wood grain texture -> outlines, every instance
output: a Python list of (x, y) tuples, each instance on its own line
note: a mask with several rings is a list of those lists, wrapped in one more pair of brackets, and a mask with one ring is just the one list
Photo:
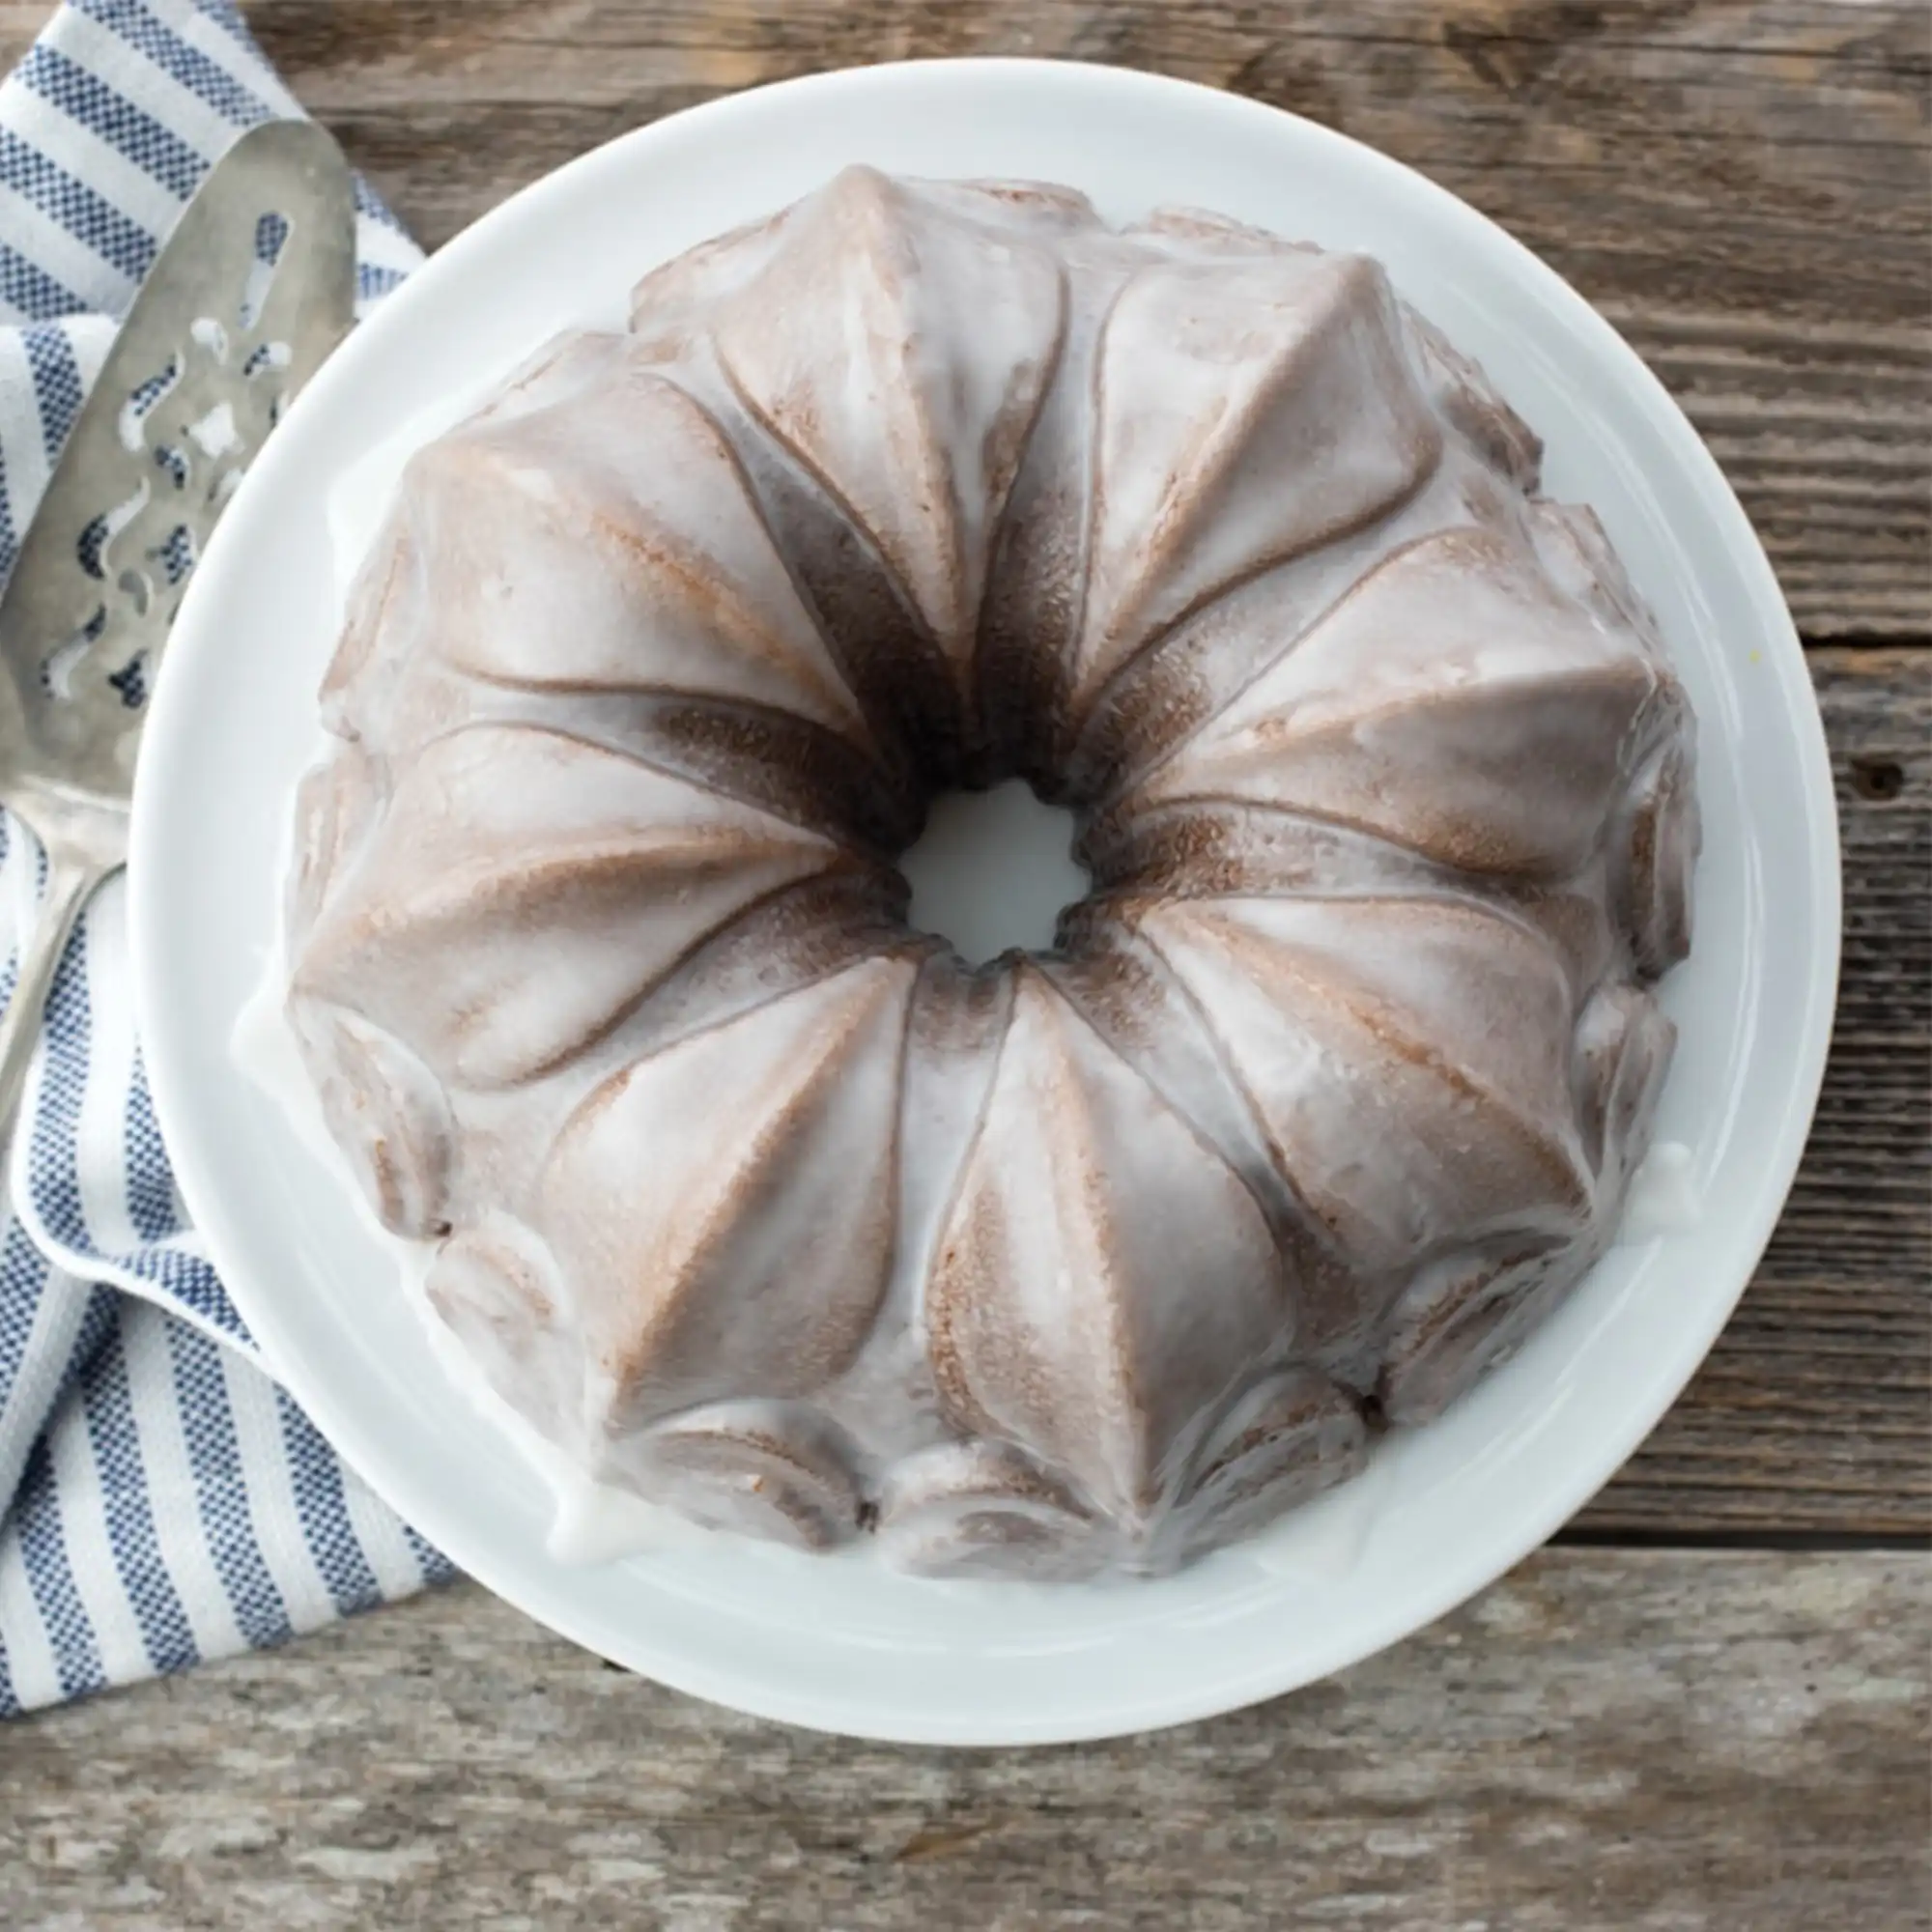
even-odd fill
[(973, 1927), (975, 1932), (1176, 1932), (1333, 1924), (1372, 1932), (1910, 1932), (1928, 1923), (1926, 1616), (1932, 1609), (1932, 1558), (1904, 1552), (1797, 1556), (1548, 1550), (1446, 1622), (1338, 1679), (1271, 1704), (1176, 1731), (1076, 1748), (980, 1753), (911, 1750), (834, 1740), (728, 1716), (597, 1663), (472, 1587), (436, 1594), (294, 1647), (22, 1721), (0, 1749), (0, 1889), (14, 1932), (162, 1932), (274, 1926), (627, 1927), (729, 1932)]
[(328, 123), (428, 245), (439, 243), (511, 191), (602, 140), (722, 92), (828, 68), (910, 56), (1017, 53), (1104, 61), (1167, 71), (1293, 109), (1377, 145), (1465, 196), (1538, 250), (1611, 317), (1682, 401), (1727, 470), (1769, 547), (1801, 627), (1813, 638), (1932, 634), (1932, 207), (1925, 192), (1932, 48), (1925, 0), (1458, 0), (1429, 8), (1399, 0), (251, 0), (248, 17), (297, 93)]
[[(1330, 1684), (1207, 1725), (1082, 1749), (971, 1755), (848, 1745), (735, 1719), (599, 1665), (472, 1588), (439, 1594), (293, 1647), (26, 1720), (0, 1736), (0, 1923), (28, 1932), (347, 1925), (729, 1928), (1221, 1928), (1331, 1924), (1386, 1932), (1909, 1932), (1928, 1926), (1928, 1556), (1917, 1549), (1813, 1555), (1567, 1547), (1544, 1550), (1461, 1614)], [(1762, 530), (1801, 626), (1812, 641), (1932, 639), (1926, 5), (1872, 0), (252, 0), (247, 12), (284, 74), (432, 246), (554, 164), (662, 113), (764, 79), (902, 55), (1013, 52), (1109, 60), (1185, 75), (1309, 114), (1411, 162), (1503, 221), (1602, 306), (1687, 406)], [(1932, 1520), (1927, 1428), (1932, 1313), (1932, 650), (1814, 650), (1844, 819), (1847, 951), (1836, 1047), (1805, 1169), (1756, 1281), (1705, 1370), (1649, 1444), (1575, 1525), (1588, 1539), (1922, 1538)], [(46, 15), (44, 0), (0, 0), (0, 63), (10, 63)]]
[(1834, 649), (1809, 653), (1837, 781), (1845, 893), (1844, 952), (1833, 1050), (1810, 1143), (1794, 1193), (1755, 1281), (1702, 1372), (1650, 1440), (1577, 1523), (1589, 1534), (1629, 1532), (1694, 1542), (1709, 1535), (1925, 1535), (1932, 1526), (1932, 652)]

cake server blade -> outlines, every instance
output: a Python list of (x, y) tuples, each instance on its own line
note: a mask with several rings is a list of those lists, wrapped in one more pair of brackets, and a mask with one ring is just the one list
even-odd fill
[(211, 169), (154, 261), (67, 441), (0, 602), (0, 798), (42, 840), (49, 872), (36, 928), (21, 949), (14, 990), (0, 1027), (0, 1148), (9, 1139), (48, 991), (72, 924), (95, 888), (126, 861), (129, 801), (146, 705), (189, 573), (254, 455), (297, 391), (350, 328), (355, 294), (354, 181), (332, 137), (310, 122), (270, 122), (244, 132)]

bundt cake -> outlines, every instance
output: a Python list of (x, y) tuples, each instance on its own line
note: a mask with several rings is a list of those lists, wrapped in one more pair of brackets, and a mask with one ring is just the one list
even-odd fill
[[(1611, 1236), (1673, 1047), (1652, 985), (1689, 948), (1693, 722), (1653, 627), (1592, 515), (1538, 495), (1540, 445), (1475, 367), (1396, 296), (1379, 265), (1188, 212), (1110, 229), (1079, 194), (1050, 185), (905, 181), (857, 167), (780, 214), (693, 249), (638, 285), (628, 329), (557, 339), (471, 417), (412, 458), (321, 694), (330, 752), (300, 787), (288, 910), (288, 1015), (329, 1124), (385, 1228), (431, 1250), (426, 1297), (497, 1391), (585, 1476), (696, 1519), (823, 1548), (864, 1538), (912, 1571), (1057, 1577), (1164, 1570), (1253, 1529), (1358, 1468), (1378, 1429), (1432, 1417), (1515, 1345), (1590, 1265)], [(1093, 887), (1046, 951), (975, 965), (907, 923), (901, 855), (935, 794), (1018, 779), (1074, 812)]]

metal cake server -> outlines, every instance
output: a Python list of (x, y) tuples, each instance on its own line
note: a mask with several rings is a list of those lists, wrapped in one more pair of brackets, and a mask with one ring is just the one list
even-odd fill
[(98, 885), (126, 862), (132, 781), (146, 704), (189, 573), (252, 458), (293, 396), (352, 326), (355, 286), (354, 181), (332, 137), (312, 123), (276, 121), (244, 132), (208, 173), (150, 270), (67, 442), (0, 602), (0, 800), (29, 825), (46, 850), (48, 885), (0, 1028), (0, 1150), (10, 1138), (49, 988), (74, 922)]

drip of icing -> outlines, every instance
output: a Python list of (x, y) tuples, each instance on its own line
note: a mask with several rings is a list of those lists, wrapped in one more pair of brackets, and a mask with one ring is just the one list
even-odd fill
[[(600, 1567), (661, 1548), (696, 1547), (715, 1534), (670, 1510), (589, 1477), (496, 1392), (471, 1357), (439, 1318), (421, 1289), (434, 1249), (424, 1244), (419, 1255), (400, 1256), (412, 1302), (445, 1377), (478, 1416), (513, 1448), (549, 1492), (553, 1511), (545, 1548), (552, 1560), (572, 1568)], [(383, 1237), (393, 1250), (414, 1248), (384, 1233)]]
[(1620, 1244), (1633, 1245), (1694, 1229), (1702, 1219), (1702, 1195), (1695, 1177), (1693, 1150), (1681, 1142), (1665, 1141), (1655, 1144), (1631, 1179), (1617, 1239)]
[(1406, 1430), (1376, 1442), (1366, 1467), (1351, 1479), (1292, 1510), (1242, 1547), (1255, 1568), (1265, 1576), (1306, 1580), (1338, 1581), (1352, 1573), (1360, 1563), (1396, 1486), (1396, 1469), (1409, 1436)]
[(476, 410), (497, 385), (492, 384), (455, 399), (442, 401), (408, 418), (397, 430), (345, 468), (327, 495), (327, 513), (339, 598), (345, 599), (359, 568), (375, 544), (411, 457)]
[(562, 1480), (554, 1487), (555, 1513), (545, 1548), (553, 1560), (569, 1567), (597, 1567), (667, 1548), (689, 1548), (702, 1543), (712, 1533), (668, 1510), (634, 1494), (580, 1478)]

